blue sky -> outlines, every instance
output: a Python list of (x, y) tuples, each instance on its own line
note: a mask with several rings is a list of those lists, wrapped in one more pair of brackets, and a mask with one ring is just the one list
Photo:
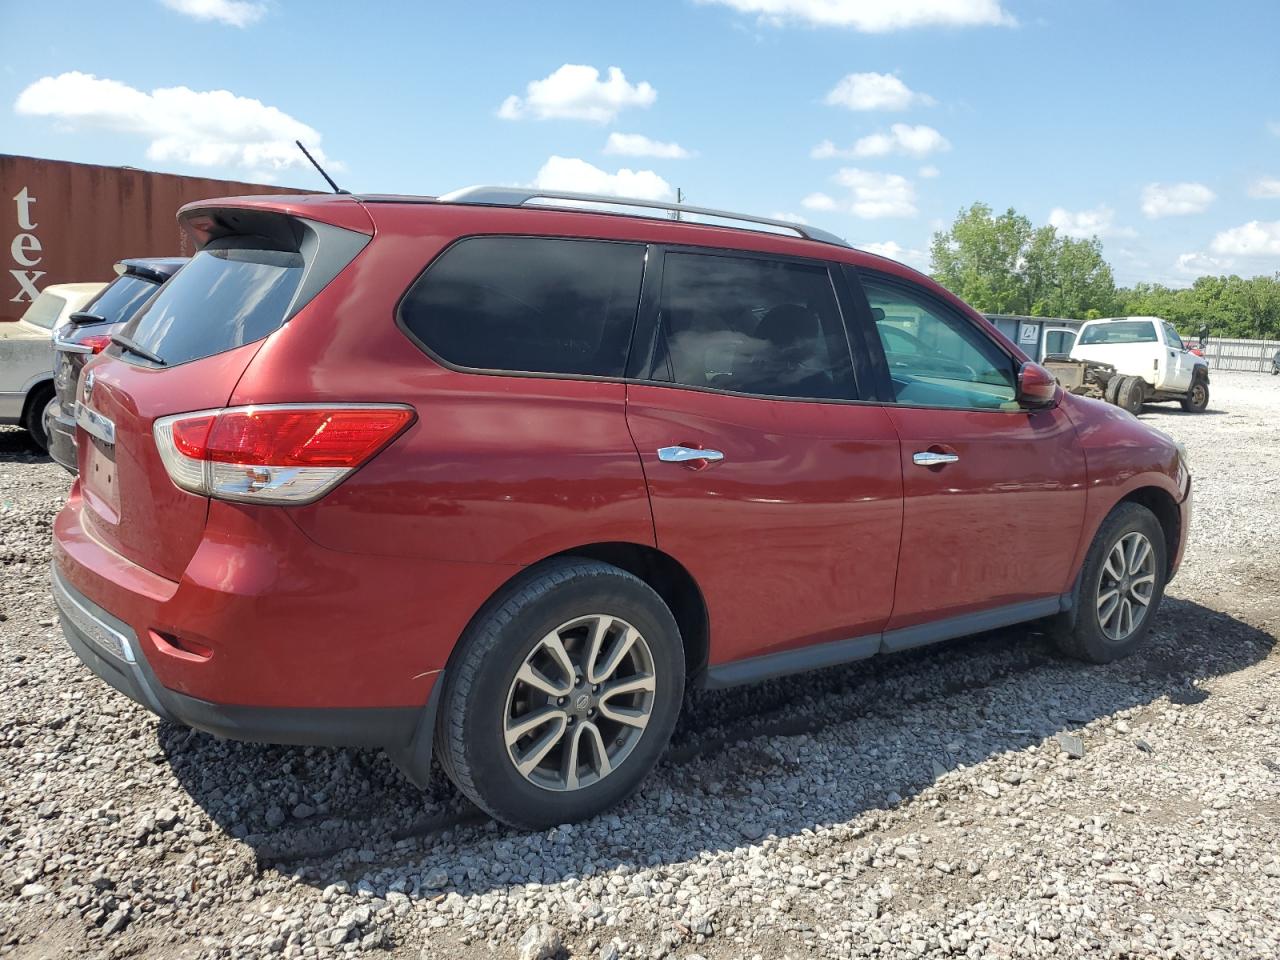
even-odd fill
[(340, 3), (323, 0), (134, 0), (129, 4), (0, 1), (0, 151), (303, 186), (323, 186), (291, 153), (295, 134), (319, 146), (342, 186), (354, 191), (436, 193), (472, 183), (527, 183), (654, 196), (682, 187), (690, 203), (799, 218), (923, 268), (931, 233), (973, 201), (1008, 207), (1077, 235), (1098, 233), (1120, 280), (1187, 284), (1201, 273), (1280, 271), (1280, 3), (1270, 0), (1207, 3), (1167, 0), (657, 0), (641, 4), (605, 2)]

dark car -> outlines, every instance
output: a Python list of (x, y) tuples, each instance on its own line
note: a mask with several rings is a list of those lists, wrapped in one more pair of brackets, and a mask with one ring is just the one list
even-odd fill
[(44, 421), (49, 441), (48, 452), (55, 461), (74, 474), (77, 470), (75, 426), (77, 381), (86, 360), (109, 345), (111, 335), (132, 318), (153, 293), (187, 262), (189, 258), (138, 258), (118, 261), (114, 266), (118, 276), (93, 300), (54, 331), (54, 377), (55, 395), (44, 410)]

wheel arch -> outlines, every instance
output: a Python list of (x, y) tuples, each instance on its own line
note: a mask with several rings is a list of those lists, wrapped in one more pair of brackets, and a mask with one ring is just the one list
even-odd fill
[(1181, 513), (1178, 502), (1168, 491), (1158, 486), (1141, 486), (1129, 492), (1108, 511), (1108, 516), (1119, 506), (1124, 503), (1135, 503), (1144, 507), (1154, 514), (1160, 525), (1165, 538), (1166, 551), (1166, 578), (1172, 578), (1177, 550), (1181, 534)]
[(610, 541), (585, 544), (561, 551), (525, 568), (529, 571), (550, 560), (568, 557), (582, 557), (613, 565), (630, 573), (643, 581), (659, 594), (670, 610), (680, 630), (686, 660), (686, 679), (691, 680), (701, 677), (709, 661), (710, 649), (709, 617), (705, 600), (695, 580), (685, 567), (671, 555), (651, 546), (625, 541)]
[(52, 376), (44, 376), (29, 384), (26, 388), (21, 417), (21, 421), (25, 421), (33, 406), (39, 403), (42, 408), (56, 392)]

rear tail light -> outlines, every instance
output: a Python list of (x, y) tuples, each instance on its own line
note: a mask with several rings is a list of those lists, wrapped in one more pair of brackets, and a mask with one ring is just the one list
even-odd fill
[(152, 430), (162, 459), (174, 484), (193, 493), (228, 500), (269, 504), (301, 504), (320, 498), (391, 442), (415, 418), (412, 407), (388, 404), (359, 404), (345, 405), (299, 404), (236, 407), (187, 413), (157, 419)]
[(77, 341), (80, 346), (88, 348), (90, 353), (95, 354), (101, 353), (105, 349), (111, 344), (111, 339), (109, 335), (91, 335), (83, 338)]

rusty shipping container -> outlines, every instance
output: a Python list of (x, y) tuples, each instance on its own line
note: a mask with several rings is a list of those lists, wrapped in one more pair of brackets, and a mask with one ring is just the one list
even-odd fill
[(214, 197), (315, 192), (275, 186), (151, 172), (128, 167), (114, 167), (0, 154), (0, 195), (2, 199), (6, 265), (0, 276), (0, 323), (19, 319), (37, 293), (50, 283), (111, 280), (114, 263), (121, 258), (190, 255), (192, 247), (176, 223), (176, 212), (185, 203)]

